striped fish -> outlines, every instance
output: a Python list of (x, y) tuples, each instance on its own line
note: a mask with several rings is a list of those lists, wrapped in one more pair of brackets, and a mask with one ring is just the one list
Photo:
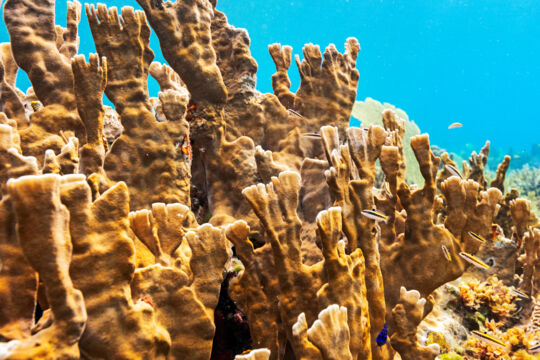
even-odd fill
[(443, 167), (453, 176), (457, 176), (462, 179), (464, 179), (458, 170), (458, 169), (453, 166), (449, 164), (447, 164)]
[(316, 138), (320, 139), (321, 137), (321, 135), (317, 133), (313, 132), (309, 132), (301, 134), (305, 137), (312, 138)]
[(468, 233), (471, 237), (480, 242), (485, 243), (486, 241), (483, 237), (471, 231), (468, 232)]
[(529, 352), (534, 353), (538, 352), (540, 349), (540, 342), (537, 343), (531, 347), (529, 348), (528, 349)]
[(513, 288), (510, 290), (519, 297), (526, 299), (530, 299), (530, 297), (528, 295), (521, 291), (517, 289)]
[(300, 118), (303, 118), (303, 116), (299, 113), (296, 111), (292, 109), (287, 109), (288, 112), (293, 115)]
[(472, 334), (479, 339), (489, 343), (493, 345), (500, 346), (506, 348), (507, 346), (504, 342), (497, 338), (489, 334), (474, 330), (473, 332), (472, 330)]
[(373, 220), (378, 221), (384, 221), (386, 224), (387, 222), (389, 217), (384, 214), (381, 212), (375, 209), (371, 209), (373, 210), (364, 210), (360, 213), (363, 215)]
[(442, 250), (445, 256), (445, 257), (448, 261), (452, 261), (452, 259), (451, 255), (449, 251), (445, 245), (442, 245)]
[(459, 255), (468, 262), (480, 268), (485, 269), (490, 269), (490, 266), (475, 256), (465, 252), (460, 252)]

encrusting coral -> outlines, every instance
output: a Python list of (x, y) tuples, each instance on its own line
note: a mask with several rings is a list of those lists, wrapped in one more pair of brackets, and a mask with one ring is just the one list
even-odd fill
[[(274, 94), (261, 94), (256, 88), (257, 64), (251, 54), (248, 32), (232, 26), (213, 0), (173, 1), (137, 0), (144, 11), (86, 4), (85, 10), (98, 54), (78, 55), (78, 31), (82, 4), (68, 1), (66, 29), (54, 24), (54, 0), (6, 0), (3, 16), (12, 42), (0, 45), (0, 188), (0, 359), (214, 359), (391, 360), (398, 352), (402, 359), (435, 359), (437, 345), (425, 345), (422, 322), (435, 305), (440, 316), (439, 287), (453, 280), (470, 279), (461, 288), (464, 306), (486, 307), (507, 321), (504, 333), (488, 320), (483, 326), (506, 341), (514, 354), (532, 353), (533, 337), (522, 330), (539, 326), (538, 305), (540, 232), (529, 203), (512, 190), (504, 195), (508, 156), (500, 165), (489, 189), (484, 173), (490, 143), (463, 166), (463, 179), (449, 155), (436, 156), (427, 135), (412, 136), (398, 109), (378, 109), (375, 121), (383, 126), (349, 127), (359, 78), (356, 62), (360, 46), (355, 38), (347, 38), (344, 54), (330, 44), (323, 53), (317, 45), (305, 44), (303, 58), (294, 57), (301, 79), (299, 90), (293, 94), (287, 72), (293, 59), (293, 48), (275, 43), (268, 48), (277, 70), (272, 79)], [(488, 285), (476, 284), (465, 259), (496, 252), (503, 245), (508, 266), (498, 281), (491, 277)], [(492, 354), (485, 344), (469, 342), (471, 349), (458, 348), (440, 332), (447, 354)], [(152, 28), (156, 32), (167, 64), (156, 63), (149, 45)], [(24, 93), (15, 87), (18, 68), (26, 72), (33, 86)], [(162, 89), (156, 98), (149, 97), (148, 74), (155, 78)], [(240, 348), (227, 342), (241, 332)], [(104, 93), (115, 107), (103, 106)]]

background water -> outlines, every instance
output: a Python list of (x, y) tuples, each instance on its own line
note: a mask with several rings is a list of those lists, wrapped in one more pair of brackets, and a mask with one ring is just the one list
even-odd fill
[[(254, 1), (220, 0), (217, 7), (226, 13), (231, 24), (248, 29), (252, 42), (251, 52), (259, 64), (258, 87), (260, 91), (271, 92), (271, 76), (275, 69), (267, 50), (267, 45), (276, 42), (293, 46), (294, 52), (300, 54), (303, 44), (311, 42), (320, 45), (323, 49), (330, 43), (335, 43), (341, 52), (347, 36), (357, 37), (362, 47), (358, 61), (360, 79), (357, 98), (361, 100), (368, 96), (383, 102), (389, 102), (405, 110), (424, 132), (428, 132), (433, 144), (464, 155), (474, 149), (479, 150), (486, 140), (492, 141), (492, 155), (507, 153), (516, 154), (514, 165), (528, 158), (523, 152), (540, 151), (539, 143), (540, 123), (537, 103), (540, 96), (540, 41), (540, 2), (536, 0), (441, 0), (437, 1), (419, 0), (396, 1), (382, 0), (289, 0)], [(81, 44), (80, 53), (87, 54), (95, 50), (84, 11), (80, 28)], [(64, 1), (57, 1), (57, 24), (65, 25), (66, 7)], [(139, 8), (135, 0), (101, 0), (109, 6), (132, 6)], [(155, 52), (157, 61), (163, 62), (156, 36), (152, 35), (152, 48)], [(294, 63), (289, 71), (295, 90), (299, 81)], [(21, 71), (17, 85), (24, 90), (30, 85)], [(457, 121), (464, 123), (463, 129), (447, 130), (448, 125)], [(0, 41), (7, 41), (9, 37), (3, 23), (0, 32)], [(150, 92), (155, 95), (158, 90), (157, 82), (150, 80)]]

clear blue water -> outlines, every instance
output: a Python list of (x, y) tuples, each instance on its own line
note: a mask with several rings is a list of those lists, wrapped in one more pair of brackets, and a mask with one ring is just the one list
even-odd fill
[[(539, 144), (540, 123), (537, 103), (540, 97), (540, 40), (540, 3), (536, 0), (441, 0), (437, 1), (421, 0), (393, 1), (383, 0), (290, 0), (254, 1), (220, 0), (217, 7), (226, 13), (231, 24), (248, 29), (252, 42), (251, 52), (259, 64), (258, 87), (262, 92), (271, 92), (271, 76), (275, 69), (267, 50), (267, 45), (276, 42), (293, 46), (295, 53), (301, 53), (302, 44), (310, 42), (324, 46), (334, 42), (341, 51), (347, 36), (357, 37), (363, 47), (357, 65), (361, 75), (357, 97), (360, 101), (369, 96), (383, 102), (389, 102), (405, 110), (424, 132), (429, 132), (432, 143), (455, 152), (478, 150), (488, 139), (500, 151), (518, 153)], [(80, 53), (87, 54), (95, 51), (86, 19), (83, 13), (80, 30), (81, 40)], [(101, 0), (109, 6), (138, 6), (135, 0)], [(57, 1), (57, 23), (65, 25), (65, 2)], [(153, 34), (151, 46), (156, 54), (156, 60), (163, 62), (157, 39)], [(294, 63), (290, 72), (294, 90), (298, 85), (297, 72)], [(22, 74), (19, 78), (19, 88), (26, 89), (30, 84)], [(463, 123), (462, 129), (447, 130), (448, 125), (456, 121)], [(0, 41), (7, 41), (9, 37), (3, 24), (0, 30)], [(157, 94), (157, 83), (150, 81), (151, 94)]]

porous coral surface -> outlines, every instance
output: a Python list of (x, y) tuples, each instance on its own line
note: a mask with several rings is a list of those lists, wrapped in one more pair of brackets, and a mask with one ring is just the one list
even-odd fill
[[(6, 0), (4, 15), (11, 42), (0, 45), (0, 359), (106, 359), (405, 360), (440, 359), (532, 359), (540, 331), (540, 231), (530, 202), (504, 186), (510, 158), (504, 159), (490, 185), (484, 173), (489, 153), (489, 143), (460, 170), (447, 153), (440, 154), (401, 110), (369, 100), (355, 107), (363, 127), (349, 127), (359, 79), (356, 61), (361, 46), (355, 38), (347, 38), (343, 54), (331, 43), (323, 52), (318, 45), (307, 44), (294, 59), (302, 80), (295, 94), (287, 72), (292, 62), (293, 48), (272, 43), (268, 49), (276, 67), (271, 95), (256, 90), (257, 64), (251, 55), (248, 31), (232, 26), (213, 0), (136, 0), (142, 10), (84, 4), (97, 54), (78, 54), (78, 28), (83, 8), (77, 0), (68, 2), (67, 27), (55, 26), (54, 0)], [(167, 64), (153, 62), (154, 54), (149, 45), (154, 30)], [(18, 70), (26, 72), (33, 87), (21, 91), (14, 86)], [(156, 98), (149, 97), (148, 74), (158, 81), (161, 91)], [(115, 107), (103, 106), (104, 93)]]

